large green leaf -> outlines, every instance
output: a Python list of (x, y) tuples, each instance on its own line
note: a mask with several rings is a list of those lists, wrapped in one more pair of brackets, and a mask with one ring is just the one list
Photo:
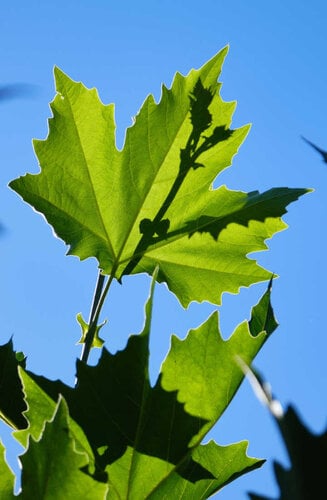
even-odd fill
[(56, 232), (69, 246), (69, 253), (84, 259), (95, 255), (101, 269), (119, 279), (125, 274), (145, 272), (152, 274), (156, 266), (160, 266), (159, 281), (165, 281), (185, 307), (193, 300), (219, 303), (223, 291), (237, 292), (240, 287), (268, 279), (270, 274), (248, 258), (246, 254), (266, 248), (265, 240), (286, 226), (280, 218), (288, 204), (304, 193), (303, 189), (274, 189), (262, 194), (230, 191), (224, 185), (213, 191), (212, 184), (217, 175), (230, 164), (248, 131), (248, 126), (235, 130), (230, 129), (235, 103), (224, 103), (219, 94), (220, 85), (217, 81), (227, 49), (223, 49), (199, 70), (193, 70), (185, 77), (177, 73), (170, 89), (163, 86), (161, 100), (157, 104), (151, 94), (145, 101), (132, 126), (127, 130), (124, 150), (118, 151), (115, 145), (114, 107), (102, 105), (95, 89), (88, 90), (80, 83), (74, 82), (59, 69), (55, 69), (57, 95), (51, 105), (53, 116), (49, 121), (49, 134), (46, 140), (33, 142), (42, 171), (35, 175), (28, 174), (12, 182), (10, 186), (38, 211), (43, 213)]
[(30, 439), (27, 450), (21, 457), (22, 467), (22, 491), (19, 497), (28, 500), (32, 499), (53, 500), (60, 498), (69, 500), (84, 499), (92, 500), (99, 499), (105, 499), (108, 488), (107, 484), (99, 482), (88, 475), (85, 471), (89, 463), (87, 454), (77, 451), (74, 440), (70, 432), (68, 412), (65, 402), (60, 399), (51, 422), (47, 422), (39, 440)]
[[(77, 367), (78, 384), (76, 388), (69, 387), (59, 381), (51, 381), (39, 376), (30, 374), (40, 391), (45, 391), (55, 402), (61, 393), (68, 403), (70, 415), (85, 433), (96, 457), (96, 461), (109, 476), (109, 498), (140, 498), (140, 491), (143, 498), (163, 498), (173, 494), (175, 498), (205, 498), (238, 476), (261, 465), (263, 461), (246, 456), (247, 442), (221, 447), (211, 442), (205, 445), (201, 444), (206, 433), (217, 421), (232, 399), (244, 376), (238, 362), (239, 357), (246, 363), (250, 363), (266, 339), (266, 332), (250, 334), (248, 323), (244, 322), (236, 330), (229, 340), (225, 341), (220, 336), (216, 313), (196, 330), (191, 330), (183, 342), (173, 337), (172, 345), (155, 385), (151, 387), (148, 374), (149, 346), (154, 281), (151, 294), (146, 306), (146, 320), (142, 334), (131, 336), (125, 349), (112, 355), (104, 348), (97, 366), (89, 366), (78, 360)], [(272, 312), (266, 293), (261, 301), (267, 308), (256, 306), (251, 313), (257, 324), (265, 325)], [(24, 391), (29, 392), (24, 377)]]

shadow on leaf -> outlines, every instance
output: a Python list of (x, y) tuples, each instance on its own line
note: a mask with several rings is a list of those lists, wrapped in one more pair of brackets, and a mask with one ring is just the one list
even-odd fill
[[(56, 401), (59, 394), (63, 395), (68, 404), (71, 416), (83, 429), (94, 451), (98, 464), (102, 470), (122, 456), (129, 446), (141, 453), (163, 459), (175, 465), (182, 463), (178, 471), (188, 481), (213, 478), (212, 474), (189, 457), (188, 444), (193, 436), (197, 434), (206, 421), (186, 413), (182, 404), (177, 401), (175, 392), (167, 392), (161, 388), (160, 377), (154, 387), (150, 386), (147, 372), (148, 354), (148, 337), (143, 334), (131, 336), (125, 350), (112, 355), (104, 348), (98, 365), (93, 367), (77, 361), (78, 386), (74, 389), (57, 380), (53, 382), (45, 378), (30, 373), (30, 375), (47, 394)], [(100, 456), (98, 449), (108, 447)]]

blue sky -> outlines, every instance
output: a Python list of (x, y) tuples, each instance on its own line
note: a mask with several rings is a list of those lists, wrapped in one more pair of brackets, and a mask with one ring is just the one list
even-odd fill
[[(233, 126), (252, 122), (252, 129), (233, 164), (219, 179), (230, 188), (247, 191), (268, 189), (275, 186), (312, 187), (316, 191), (291, 206), (285, 219), (290, 227), (269, 241), (269, 251), (257, 255), (259, 262), (280, 276), (273, 286), (273, 304), (280, 326), (257, 358), (256, 365), (265, 375), (283, 404), (294, 403), (305, 421), (313, 430), (321, 432), (326, 424), (327, 406), (324, 397), (327, 379), (325, 360), (327, 344), (325, 331), (326, 281), (325, 256), (326, 238), (324, 227), (327, 211), (327, 169), (321, 158), (300, 139), (301, 134), (327, 149), (326, 34), (327, 5), (324, 0), (263, 2), (254, 0), (184, 2), (176, 0), (125, 2), (99, 1), (13, 2), (2, 5), (0, 21), (0, 83), (24, 82), (37, 86), (29, 98), (0, 102), (0, 136), (1, 158), (0, 178), (1, 220), (7, 229), (1, 239), (1, 344), (13, 334), (15, 347), (27, 353), (29, 369), (71, 383), (74, 377), (74, 360), (79, 354), (79, 328), (74, 317), (80, 310), (87, 317), (96, 275), (96, 261), (79, 262), (75, 257), (65, 257), (65, 244), (53, 237), (50, 227), (7, 187), (8, 181), (27, 172), (37, 172), (38, 168), (31, 144), (32, 138), (44, 139), (47, 134), (48, 104), (54, 96), (53, 66), (57, 65), (71, 77), (99, 90), (102, 101), (116, 103), (117, 143), (122, 146), (125, 129), (149, 92), (159, 99), (161, 82), (169, 86), (176, 70), (185, 74), (193, 67), (198, 68), (227, 43), (231, 47), (221, 76), (223, 99), (238, 101)], [(223, 500), (245, 499), (247, 490), (278, 496), (272, 473), (272, 457), (287, 462), (277, 431), (267, 412), (255, 398), (246, 381), (212, 435), (221, 445), (249, 438), (251, 455), (270, 458), (265, 467), (233, 483), (218, 495)], [(124, 287), (114, 287), (104, 312), (110, 323), (102, 331), (110, 349), (123, 348), (129, 333), (140, 331), (143, 321), (143, 305), (148, 293), (149, 278), (142, 276), (125, 280)], [(183, 336), (188, 329), (201, 323), (214, 308), (207, 304), (193, 304), (185, 312), (162, 285), (156, 290), (152, 369), (153, 377), (168, 349), (171, 332)], [(225, 295), (221, 312), (221, 326), (225, 338), (230, 335), (237, 323), (248, 317), (251, 306), (256, 303), (266, 285), (243, 289), (238, 296)], [(3, 428), (4, 440), (8, 441), (8, 432)]]

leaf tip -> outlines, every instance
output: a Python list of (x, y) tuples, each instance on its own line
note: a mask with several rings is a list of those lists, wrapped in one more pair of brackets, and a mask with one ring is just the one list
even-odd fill
[(55, 65), (53, 69), (54, 78), (56, 83), (58, 83), (59, 80), (63, 78), (67, 78), (67, 76), (64, 72), (64, 71), (59, 68), (59, 67)]

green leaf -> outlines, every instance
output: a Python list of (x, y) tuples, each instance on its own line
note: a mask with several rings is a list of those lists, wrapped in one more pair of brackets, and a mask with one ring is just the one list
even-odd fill
[[(80, 343), (85, 343), (87, 335), (88, 334), (90, 325), (84, 321), (81, 313), (78, 313), (76, 317), (77, 321), (80, 325), (82, 330), (82, 334), (81, 339), (77, 342)], [(101, 348), (104, 343), (104, 340), (99, 337), (99, 332), (102, 327), (106, 324), (106, 320), (101, 324), (96, 326), (95, 328), (95, 332), (92, 344), (92, 347), (96, 347)]]
[(51, 422), (47, 422), (39, 440), (30, 439), (27, 451), (21, 456), (22, 468), (22, 491), (19, 498), (29, 500), (33, 498), (46, 500), (62, 498), (69, 500), (75, 500), (79, 498), (88, 499), (105, 499), (108, 486), (95, 480), (84, 472), (88, 465), (88, 454), (77, 451), (74, 440), (70, 431), (67, 404), (60, 398)]
[[(41, 438), (44, 428), (44, 422), (50, 422), (56, 409), (56, 402), (45, 393), (41, 388), (24, 370), (19, 369), (19, 375), (22, 382), (25, 395), (25, 400), (27, 404), (27, 410), (23, 413), (28, 423), (28, 428), (14, 432), (13, 434), (15, 438), (20, 444), (26, 448), (30, 437), (37, 441)], [(83, 432), (77, 424), (71, 418), (69, 424), (71, 433), (79, 450), (87, 453), (89, 457), (90, 461), (94, 460), (93, 452)]]
[[(229, 340), (225, 341), (220, 336), (216, 313), (196, 330), (191, 330), (183, 341), (173, 337), (171, 347), (155, 386), (151, 387), (148, 374), (149, 348), (154, 280), (150, 296), (146, 306), (146, 319), (142, 334), (131, 336), (125, 349), (112, 355), (104, 348), (97, 366), (89, 366), (82, 362), (77, 362), (78, 387), (71, 388), (59, 381), (53, 381), (31, 374), (34, 380), (55, 402), (60, 393), (68, 403), (71, 416), (83, 430), (91, 445), (98, 464), (109, 473), (110, 498), (139, 498), (141, 490), (144, 498), (161, 498), (168, 492), (184, 490), (195, 498), (206, 498), (205, 493), (217, 491), (234, 478), (262, 464), (262, 460), (250, 458), (246, 455), (246, 442), (220, 448), (216, 443), (201, 444), (205, 435), (217, 421), (232, 399), (244, 376), (237, 361), (239, 356), (249, 365), (268, 335), (263, 332), (253, 337), (246, 322), (239, 326)], [(258, 307), (252, 314), (260, 324), (267, 315), (267, 311)]]
[(81, 258), (96, 257), (102, 270), (118, 279), (127, 274), (145, 272), (152, 274), (156, 266), (160, 267), (158, 281), (165, 281), (185, 307), (193, 300), (220, 303), (223, 291), (235, 293), (242, 286), (269, 279), (271, 274), (246, 257), (248, 253), (266, 249), (265, 240), (286, 227), (280, 218), (285, 212), (287, 205), (307, 191), (303, 189), (274, 189), (262, 194), (230, 191), (224, 185), (213, 191), (212, 184), (218, 174), (230, 165), (248, 131), (248, 126), (235, 130), (230, 129), (235, 103), (224, 103), (219, 94), (220, 85), (217, 81), (227, 49), (223, 49), (199, 70), (193, 70), (185, 77), (177, 73), (170, 89), (163, 86), (161, 100), (157, 104), (151, 94), (145, 101), (132, 126), (127, 130), (124, 150), (118, 151), (115, 145), (114, 107), (102, 105), (95, 89), (90, 90), (72, 80), (56, 67), (55, 72), (57, 94), (51, 105), (53, 116), (49, 121), (49, 134), (46, 140), (33, 142), (42, 171), (36, 175), (28, 174), (12, 182), (10, 186), (38, 211), (43, 213), (56, 232), (69, 246), (69, 253)]
[[(41, 377), (30, 374), (38, 385), (56, 401), (59, 393), (64, 396), (69, 406), (71, 416), (83, 429), (95, 453), (106, 447), (105, 453), (97, 457), (97, 461), (102, 462), (104, 467), (122, 455), (128, 446), (135, 446), (142, 453), (153, 455), (178, 463), (186, 449), (191, 436), (196, 433), (203, 422), (197, 417), (190, 416), (184, 411), (183, 406), (176, 401), (176, 394), (166, 392), (161, 388), (160, 379), (153, 389), (150, 385), (148, 372), (149, 350), (148, 345), (152, 311), (152, 289), (151, 296), (146, 306), (146, 321), (142, 334), (131, 336), (125, 350), (112, 355), (104, 348), (99, 363), (95, 366), (89, 366), (78, 360), (77, 365), (78, 386), (73, 389), (58, 381), (53, 382)], [(178, 435), (178, 440), (172, 448), (167, 438), (169, 434)]]
[(26, 428), (27, 424), (26, 420), (23, 415), (24, 410), (26, 410), (26, 405), (23, 399), (22, 386), (17, 371), (19, 365), (24, 366), (25, 362), (25, 357), (20, 353), (15, 353), (13, 349), (13, 344), (11, 338), (10, 341), (0, 347), (0, 417), (9, 425), (17, 429), (21, 429)]
[(249, 365), (265, 341), (267, 336), (262, 332), (257, 337), (252, 337), (249, 332), (248, 323), (244, 322), (239, 325), (231, 337), (226, 341), (221, 336), (218, 325), (218, 313), (214, 312), (211, 317), (196, 330), (191, 330), (185, 340), (181, 340), (175, 336), (172, 337), (171, 349), (167, 358), (164, 362), (162, 370), (163, 374), (162, 383), (163, 388), (168, 391), (178, 391), (178, 401), (185, 404), (186, 411), (193, 415), (200, 415), (209, 422), (200, 431), (190, 443), (193, 444), (203, 437), (220, 417), (231, 401), (245, 375), (238, 363), (239, 356), (245, 364)]
[[(212, 441), (206, 444), (198, 446), (193, 452), (194, 464), (199, 463), (210, 473), (211, 477), (199, 479), (197, 481), (185, 479), (182, 475), (174, 470), (173, 466), (155, 457), (140, 454), (131, 448), (127, 449), (126, 453), (119, 459), (107, 467), (110, 479), (114, 486), (109, 492), (108, 500), (127, 498), (138, 499), (142, 490), (144, 497), (152, 500), (165, 498), (184, 499), (203, 499), (207, 498), (236, 478), (261, 466), (264, 461), (246, 457), (247, 442), (243, 442), (223, 447), (218, 445)], [(126, 471), (131, 470), (133, 466), (133, 460), (142, 463), (142, 473), (133, 475), (133, 482), (126, 481)], [(167, 480), (160, 482), (161, 476), (166, 476)]]
[(14, 493), (14, 486), (15, 476), (7, 464), (5, 460), (5, 448), (0, 440), (0, 500), (11, 500), (15, 498)]
[(252, 310), (251, 318), (249, 324), (249, 328), (252, 335), (255, 336), (259, 334), (264, 330), (269, 336), (273, 333), (278, 326), (278, 322), (276, 321), (270, 300), (271, 295), (272, 283), (272, 277), (267, 290), (258, 303)]

